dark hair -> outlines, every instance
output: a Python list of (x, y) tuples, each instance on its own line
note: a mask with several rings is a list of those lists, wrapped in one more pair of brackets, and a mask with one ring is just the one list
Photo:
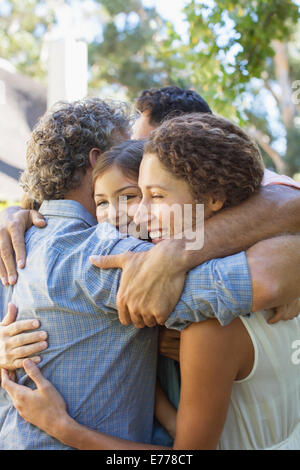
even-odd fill
[(264, 171), (263, 160), (257, 146), (244, 131), (234, 124), (223, 118), (210, 114), (195, 114), (189, 114), (166, 121), (159, 127), (152, 132), (143, 153), (155, 153), (164, 167), (174, 175), (185, 180), (190, 187), (191, 192), (196, 202), (204, 202), (208, 195), (225, 201), (224, 207), (235, 205), (241, 202), (257, 191), (260, 187)]
[(174, 86), (170, 86), (157, 89), (155, 88), (143, 91), (136, 101), (136, 109), (141, 112), (149, 111), (149, 120), (150, 124), (155, 125), (162, 123), (167, 118), (171, 118), (180, 115), (190, 113), (212, 113), (212, 112), (205, 100), (198, 94), (194, 91), (189, 89), (184, 89)]
[(83, 177), (90, 165), (89, 158), (89, 152), (94, 146), (102, 151), (106, 151), (114, 145), (129, 137), (130, 123), (130, 111), (128, 105), (124, 103), (103, 100), (96, 98), (87, 98), (70, 103), (62, 102), (58, 103), (42, 117), (32, 132), (27, 148), (26, 156), (27, 166), (21, 178), (21, 183), (25, 191), (37, 202), (52, 199), (64, 199), (67, 192), (80, 186)]
[(93, 185), (96, 179), (103, 174), (115, 164), (126, 176), (128, 176), (138, 180), (140, 163), (143, 157), (144, 144), (144, 140), (127, 140), (100, 155), (97, 159), (93, 172)]

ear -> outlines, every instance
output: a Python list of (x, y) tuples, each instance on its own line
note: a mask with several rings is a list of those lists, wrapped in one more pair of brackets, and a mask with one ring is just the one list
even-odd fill
[(211, 211), (216, 212), (222, 209), (223, 206), (225, 202), (225, 199), (210, 198), (209, 205)]
[(102, 152), (97, 148), (92, 148), (89, 153), (89, 161), (92, 168), (94, 168), (96, 162), (98, 157), (100, 156)]

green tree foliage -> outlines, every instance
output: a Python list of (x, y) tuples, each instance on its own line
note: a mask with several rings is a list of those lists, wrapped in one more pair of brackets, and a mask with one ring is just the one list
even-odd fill
[[(299, 0), (187, 0), (184, 10), (189, 38), (181, 37), (172, 24), (161, 19), (155, 8), (146, 8), (141, 0), (93, 0), (94, 10), (91, 14), (93, 21), (99, 22), (99, 32), (89, 45), (90, 91), (97, 94), (106, 86), (121, 87), (130, 99), (139, 94), (142, 89), (172, 84), (195, 89), (207, 99), (213, 111), (243, 123), (257, 140), (268, 158), (267, 162), (279, 171), (292, 173), (300, 171), (299, 152), (299, 100), (295, 102), (292, 86), (300, 77), (300, 45)], [(46, 76), (45, 63), (40, 59), (44, 37), (57, 21), (57, 5), (64, 3), (84, 9), (85, 2), (73, 0), (0, 0), (0, 57), (7, 58), (22, 72), (41, 79)]]
[(92, 74), (91, 87), (96, 88), (103, 84), (119, 84), (125, 87), (130, 98), (134, 97), (143, 89), (155, 86), (161, 86), (168, 83), (168, 75), (164, 63), (156, 57), (161, 40), (159, 36), (164, 26), (163, 21), (154, 8), (145, 8), (140, 0), (113, 0), (101, 0), (97, 1), (105, 11), (107, 20), (104, 25), (101, 37), (89, 45), (89, 55), (92, 66)]
[(44, 77), (46, 72), (43, 62), (40, 59), (41, 50), (43, 38), (47, 31), (55, 22), (55, 18), (53, 10), (46, 0), (2, 0), (0, 3), (0, 57), (7, 59), (21, 72), (35, 77), (40, 79)]
[[(203, 94), (214, 111), (230, 118), (237, 119), (251, 131), (274, 166), (279, 171), (293, 173), (297, 167), (295, 151), (299, 145), (299, 131), (296, 126), (299, 107), (292, 99), (292, 84), (299, 76), (300, 61), (299, 50), (292, 52), (291, 44), (295, 47), (295, 36), (299, 22), (299, 6), (292, 0), (237, 0), (190, 0), (184, 10), (189, 28), (189, 38), (184, 43), (172, 30), (167, 48), (172, 54), (166, 53), (168, 61), (186, 64), (186, 73), (192, 86)], [(280, 129), (281, 137), (286, 140), (286, 150), (278, 152), (278, 129)], [(269, 115), (271, 97), (273, 101), (273, 116)], [(277, 119), (277, 128), (273, 123)]]

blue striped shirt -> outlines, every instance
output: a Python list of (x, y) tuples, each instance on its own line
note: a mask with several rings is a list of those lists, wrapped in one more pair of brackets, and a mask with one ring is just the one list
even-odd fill
[[(47, 220), (47, 225), (43, 230), (32, 227), (26, 235), (27, 260), (25, 269), (19, 270), (17, 285), (8, 288), (0, 287), (0, 308), (4, 315), (9, 299), (19, 307), (18, 319), (38, 318), (41, 322), (42, 328), (48, 332), (48, 349), (43, 352), (40, 367), (44, 375), (56, 386), (67, 402), (69, 414), (77, 421), (93, 429), (118, 437), (146, 443), (151, 442), (153, 420), (157, 354), (157, 328), (136, 329), (133, 325), (125, 326), (120, 324), (116, 309), (116, 296), (121, 274), (119, 269), (99, 270), (89, 262), (90, 254), (117, 254), (128, 250), (137, 252), (150, 249), (153, 245), (131, 237), (123, 238), (116, 229), (108, 224), (96, 225), (96, 220), (76, 201), (45, 201), (40, 210)], [(251, 282), (245, 252), (234, 256), (206, 263), (189, 273), (181, 299), (168, 321), (168, 326), (181, 329), (192, 321), (198, 321), (216, 315), (223, 324), (230, 322), (234, 316), (250, 312), (252, 299)], [(68, 449), (68, 447), (23, 420), (14, 408), (9, 396), (1, 388), (0, 395), (0, 449)], [(21, 368), (18, 372), (18, 383), (33, 387), (32, 382)]]

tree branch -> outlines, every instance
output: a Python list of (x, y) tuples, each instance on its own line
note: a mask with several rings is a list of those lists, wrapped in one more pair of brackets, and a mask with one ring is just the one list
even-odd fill
[(271, 86), (271, 85), (267, 79), (264, 79), (264, 84), (266, 89), (271, 93), (275, 100), (280, 110), (281, 103), (280, 105), (280, 99), (276, 92), (275, 92)]
[(258, 143), (269, 156), (275, 164), (276, 168), (279, 173), (285, 173), (286, 169), (286, 167), (285, 163), (279, 153), (274, 150), (270, 145), (270, 137), (266, 134), (264, 134), (256, 128), (252, 127), (249, 131), (249, 132), (255, 139)]

